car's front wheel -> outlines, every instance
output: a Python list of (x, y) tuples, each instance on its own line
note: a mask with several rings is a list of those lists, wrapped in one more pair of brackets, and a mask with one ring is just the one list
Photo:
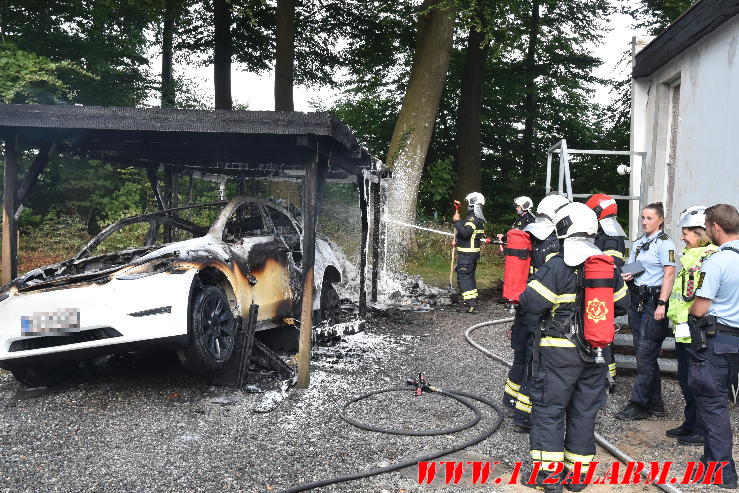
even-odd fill
[(190, 326), (188, 332), (188, 342), (186, 347), (178, 353), (184, 365), (190, 370), (197, 373), (213, 373), (223, 368), (233, 355), (236, 330), (236, 322), (227, 298), (224, 292), (219, 286), (205, 285), (196, 289), (191, 303)]
[(49, 387), (58, 385), (66, 380), (76, 365), (72, 363), (66, 364), (45, 364), (30, 366), (25, 366), (16, 368), (11, 371), (15, 379), (25, 387)]

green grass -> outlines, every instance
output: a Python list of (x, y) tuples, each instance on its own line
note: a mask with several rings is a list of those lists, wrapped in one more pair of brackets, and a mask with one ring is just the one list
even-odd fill
[[(405, 269), (408, 274), (421, 276), (427, 284), (440, 287), (448, 287), (449, 281), (451, 254), (451, 238), (430, 232), (418, 231), (416, 238), (418, 250), (405, 261)], [(496, 245), (483, 245), (480, 260), (477, 265), (476, 280), (479, 289), (489, 289), (503, 277), (503, 258)], [(423, 226), (441, 230), (450, 230), (450, 224), (424, 224)], [(456, 273), (452, 273), (453, 286), (456, 286)]]

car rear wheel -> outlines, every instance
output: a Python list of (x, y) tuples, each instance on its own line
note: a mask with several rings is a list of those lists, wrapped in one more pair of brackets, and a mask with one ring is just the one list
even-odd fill
[(206, 285), (196, 289), (191, 305), (190, 326), (188, 332), (188, 345), (178, 353), (184, 365), (193, 372), (200, 373), (213, 373), (223, 368), (230, 359), (233, 353), (236, 328), (236, 322), (227, 298), (222, 289), (216, 286)]
[(320, 321), (325, 322), (330, 326), (339, 322), (340, 310), (340, 299), (333, 285), (326, 281), (322, 285), (320, 304)]

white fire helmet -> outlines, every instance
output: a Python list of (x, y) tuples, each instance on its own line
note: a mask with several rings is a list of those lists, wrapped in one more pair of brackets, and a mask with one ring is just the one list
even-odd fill
[(524, 211), (528, 211), (533, 208), (533, 203), (532, 199), (526, 196), (521, 196), (514, 199), (514, 204), (521, 207), (523, 212)]
[(555, 230), (555, 226), (553, 221), (556, 211), (571, 202), (565, 197), (560, 195), (555, 194), (545, 197), (538, 205), (536, 211), (537, 212), (536, 219), (525, 227), (524, 231), (528, 232), (541, 241), (550, 236)]
[(705, 212), (706, 208), (705, 206), (693, 206), (682, 211), (678, 225), (679, 228), (685, 228), (700, 227), (705, 228), (705, 222), (706, 216)]
[(589, 256), (603, 254), (594, 244), (594, 236), (598, 230), (598, 219), (595, 213), (585, 204), (574, 202), (563, 207), (556, 212), (554, 220), (558, 238), (564, 239), (563, 245), (564, 259), (565, 263), (570, 266), (576, 266), (582, 264)]
[(480, 219), (485, 220), (484, 215), (483, 217), (482, 207), (485, 203), (485, 198), (481, 193), (477, 192), (472, 192), (465, 197), (466, 202), (467, 201), (469, 210), (473, 211), (474, 215)]
[(543, 215), (553, 221), (556, 213), (559, 209), (570, 203), (569, 199), (567, 197), (557, 194), (553, 194), (545, 197), (541, 200), (536, 209), (537, 215)]

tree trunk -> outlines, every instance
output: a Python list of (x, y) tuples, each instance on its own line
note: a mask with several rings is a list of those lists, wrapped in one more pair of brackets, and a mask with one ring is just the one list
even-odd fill
[(485, 35), (474, 24), (470, 29), (462, 81), (458, 112), (456, 139), (457, 154), (456, 159), (456, 167), (458, 178), (455, 185), (454, 198), (462, 201), (467, 194), (475, 191), (480, 192), (482, 187), (481, 172), (481, 138), (480, 131), (482, 96), (485, 68), (489, 45), (485, 41)]
[[(399, 116), (396, 122), (386, 161), (387, 165), (395, 171), (389, 186), (387, 200), (388, 210), (394, 219), (405, 222), (415, 223), (417, 196), (424, 163), (430, 142), (449, 63), (456, 9), (454, 3), (450, 7), (442, 0), (425, 0), (421, 8), (423, 13), (418, 22), (416, 46), (408, 85)], [(388, 254), (392, 263), (415, 246), (413, 230), (405, 228), (389, 227)]]
[(523, 159), (522, 174), (524, 182), (521, 184), (523, 193), (528, 190), (529, 184), (533, 181), (534, 155), (535, 157), (534, 140), (535, 121), (536, 111), (536, 86), (535, 81), (536, 75), (536, 53), (540, 16), (540, 0), (533, 0), (530, 23), (529, 38), (525, 63), (526, 85), (525, 114), (525, 120), (522, 143), (523, 151)]
[(215, 32), (214, 55), (214, 75), (215, 97), (215, 108), (232, 110), (231, 79), (230, 77), (232, 48), (230, 28), (231, 24), (231, 4), (230, 0), (214, 0), (214, 18)]
[(294, 111), (293, 97), (295, 33), (294, 26), (296, 1), (292, 0), (277, 0), (276, 37), (275, 78), (274, 94), (276, 111)]
[(163, 22), (162, 55), (161, 82), (161, 107), (175, 107), (175, 91), (173, 73), (173, 39), (176, 13), (175, 12), (175, 4), (176, 0), (165, 0)]

